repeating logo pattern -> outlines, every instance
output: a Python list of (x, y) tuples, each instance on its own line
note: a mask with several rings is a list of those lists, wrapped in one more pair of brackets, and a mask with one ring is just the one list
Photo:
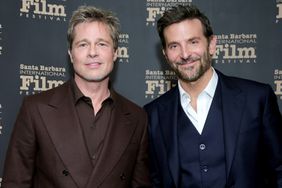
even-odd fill
[(119, 62), (123, 62), (128, 63), (129, 61), (129, 51), (128, 53), (129, 45), (129, 34), (125, 33), (121, 33), (119, 36), (119, 46), (117, 50), (118, 60)]
[(157, 19), (161, 17), (165, 10), (166, 10), (172, 7), (180, 4), (185, 5), (193, 2), (191, 1), (193, 0), (146, 0), (146, 9), (147, 13), (146, 24), (148, 26), (154, 26)]
[(1, 56), (3, 52), (1, 51), (3, 50), (2, 43), (2, 33), (3, 27), (1, 23), (0, 25), (0, 54)]
[(215, 63), (256, 63), (256, 57), (257, 59), (256, 50), (256, 46), (257, 34), (222, 34), (220, 35), (216, 35), (217, 39), (217, 47), (216, 52), (213, 57)]
[(274, 72), (274, 81), (275, 89), (275, 93), (278, 97), (279, 98), (282, 100), (282, 70), (280, 69), (275, 69)]
[(20, 94), (23, 95), (28, 95), (38, 93), (58, 86), (64, 83), (64, 80), (66, 80), (66, 69), (63, 67), (59, 67), (40, 65), (32, 65), (20, 64), (19, 70), (20, 76)]
[(145, 83), (146, 85), (145, 98), (153, 99), (158, 97), (168, 91), (177, 84), (177, 77), (175, 73), (171, 70), (167, 70), (163, 71), (159, 70), (146, 70), (145, 73)]
[(277, 13), (276, 18), (276, 23), (278, 23), (280, 19), (281, 21), (282, 17), (282, 0), (276, 0)]
[(53, 4), (48, 2), (48, 0), (22, 0), (21, 3), (20, 13), (20, 17), (43, 20), (58, 21), (66, 21), (66, 16), (65, 5), (60, 2), (60, 4)]

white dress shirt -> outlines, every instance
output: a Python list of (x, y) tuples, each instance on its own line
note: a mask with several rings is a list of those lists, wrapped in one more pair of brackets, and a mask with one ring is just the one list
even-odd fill
[(180, 82), (178, 80), (178, 86), (180, 95), (180, 99), (181, 105), (188, 118), (189, 118), (199, 133), (200, 134), (201, 134), (204, 127), (207, 116), (213, 99), (218, 81), (218, 76), (215, 70), (213, 68), (213, 74), (211, 79), (208, 84), (205, 88), (199, 95), (197, 99), (197, 112), (195, 111), (191, 105), (191, 101), (190, 96), (181, 86)]

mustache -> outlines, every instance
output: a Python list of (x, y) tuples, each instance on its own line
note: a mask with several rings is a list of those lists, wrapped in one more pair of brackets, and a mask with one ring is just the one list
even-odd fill
[(187, 58), (182, 58), (181, 61), (176, 62), (177, 65), (183, 65), (188, 63), (191, 62), (197, 61), (201, 59), (201, 57), (197, 56), (190, 56)]

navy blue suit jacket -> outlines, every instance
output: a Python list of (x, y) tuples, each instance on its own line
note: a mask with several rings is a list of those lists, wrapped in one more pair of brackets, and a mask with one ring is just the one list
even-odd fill
[[(222, 109), (224, 133), (226, 176), (226, 187), (246, 188), (271, 187), (282, 187), (282, 120), (275, 94), (269, 85), (264, 84), (248, 80), (226, 76), (217, 71), (222, 89), (216, 92), (221, 92), (222, 98)], [(149, 118), (149, 133), (151, 169), (151, 177), (155, 187), (170, 188), (179, 186), (179, 156), (177, 140), (177, 119), (178, 105), (180, 105), (178, 87), (176, 86), (165, 94), (148, 104), (144, 107), (148, 114)]]

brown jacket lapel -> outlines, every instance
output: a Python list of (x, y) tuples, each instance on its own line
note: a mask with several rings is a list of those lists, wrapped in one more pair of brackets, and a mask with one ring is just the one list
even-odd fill
[(71, 94), (70, 84), (68, 81), (64, 86), (59, 88), (50, 98), (49, 104), (42, 104), (39, 108), (40, 113), (46, 126), (47, 130), (56, 149), (59, 155), (70, 174), (78, 185), (78, 186), (83, 188), (88, 179), (88, 176), (91, 172), (93, 168), (91, 161), (89, 157), (87, 149), (85, 145), (81, 129), (80, 129), (78, 117), (77, 117), (75, 112), (74, 103)]

